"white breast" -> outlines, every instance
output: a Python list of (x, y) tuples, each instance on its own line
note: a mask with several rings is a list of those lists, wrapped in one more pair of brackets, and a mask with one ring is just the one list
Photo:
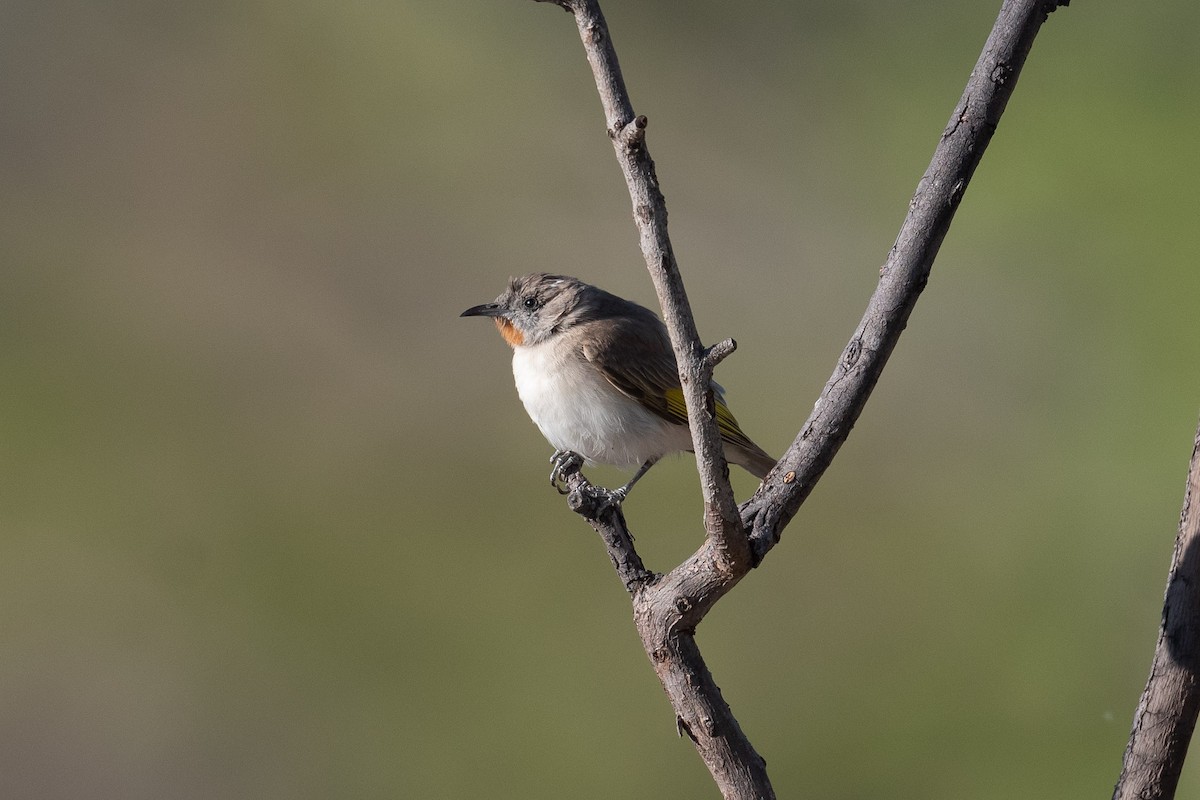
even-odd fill
[(667, 422), (616, 390), (595, 367), (581, 359), (570, 345), (558, 338), (532, 346), (514, 347), (513, 370), (518, 393), (529, 415), (554, 448), (574, 451), (590, 462), (632, 468), (671, 452), (691, 448), (690, 434), (685, 427)]

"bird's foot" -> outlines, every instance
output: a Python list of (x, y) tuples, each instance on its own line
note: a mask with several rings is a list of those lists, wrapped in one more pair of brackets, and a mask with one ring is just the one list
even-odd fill
[(612, 506), (619, 509), (626, 498), (628, 493), (628, 486), (624, 486), (614, 490), (607, 489), (602, 487), (592, 487), (596, 493), (599, 504), (599, 509), (601, 512), (607, 507)]
[(627, 493), (624, 487), (616, 490), (612, 490), (592, 484), (585, 479), (575, 491), (571, 491), (568, 496), (568, 504), (571, 509), (590, 519), (596, 519), (607, 512), (622, 514), (622, 505)]
[(570, 503), (575, 510), (590, 509), (589, 516), (597, 516), (610, 508), (619, 511), (628, 494), (632, 482), (614, 490), (594, 485), (581, 475), (582, 480), (578, 487), (578, 492), (572, 493), (566, 482), (567, 476), (578, 471), (585, 461), (579, 454), (568, 450), (557, 450), (551, 458), (550, 484), (562, 495), (571, 495)]
[(565, 487), (566, 473), (578, 470), (584, 463), (583, 457), (573, 451), (565, 450), (556, 450), (550, 460), (552, 467), (549, 478), (551, 486), (562, 495), (567, 495), (569, 490)]
[(577, 453), (567, 450), (557, 450), (550, 460), (552, 467), (550, 474), (550, 483), (561, 495), (571, 495), (573, 504), (584, 503), (584, 507), (590, 507), (593, 516), (598, 515), (609, 508), (619, 509), (626, 498), (630, 484), (612, 490), (592, 484), (584, 476), (577, 493), (572, 493), (566, 483), (567, 475), (577, 472), (584, 463), (584, 458)]

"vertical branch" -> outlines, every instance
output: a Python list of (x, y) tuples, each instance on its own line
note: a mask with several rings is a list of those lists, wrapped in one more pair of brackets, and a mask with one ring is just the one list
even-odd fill
[(597, 87), (606, 118), (606, 126), (630, 193), (642, 252), (661, 306), (678, 365), (705, 505), (705, 527), (727, 569), (735, 570), (740, 563), (748, 563), (749, 548), (729, 479), (715, 416), (715, 408), (710, 386), (716, 364), (734, 350), (732, 339), (709, 349), (703, 348), (667, 231), (667, 211), (653, 162), (645, 143), (646, 116), (635, 116), (603, 13), (597, 0), (551, 0), (573, 13)]
[(1114, 800), (1147, 800), (1173, 797), (1200, 708), (1200, 542), (1200, 432), (1198, 428), (1194, 443), (1187, 480), (1184, 502), (1167, 583), (1159, 637), (1156, 646), (1149, 678), (1136, 710), (1130, 738), (1124, 755), (1121, 773), (1114, 792)]

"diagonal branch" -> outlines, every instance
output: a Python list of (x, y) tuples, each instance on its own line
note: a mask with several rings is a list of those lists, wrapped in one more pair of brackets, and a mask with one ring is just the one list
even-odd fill
[(1058, 5), (1066, 6), (1070, 0), (1005, 0), (998, 18), (911, 202), (900, 232), (880, 272), (881, 278), (865, 313), (801, 431), (758, 492), (742, 506), (743, 519), (749, 529), (756, 563), (779, 541), (782, 531), (812, 490), (855, 424), (904, 328), (916, 302), (927, 281), (934, 260), (970, 180), (998, 124), (1041, 24)]
[(628, 529), (620, 506), (613, 504), (583, 477), (578, 463), (569, 463), (560, 475), (569, 488), (567, 501), (570, 508), (585, 518), (600, 535), (615, 569), (627, 592), (636, 597), (641, 590), (657, 581), (660, 577), (646, 568), (635, 548), (633, 537)]
[(1137, 708), (1119, 779), (1113, 794), (1114, 800), (1173, 797), (1200, 708), (1200, 432), (1199, 428), (1194, 442), (1181, 516), (1165, 596), (1161, 626), (1149, 678)]

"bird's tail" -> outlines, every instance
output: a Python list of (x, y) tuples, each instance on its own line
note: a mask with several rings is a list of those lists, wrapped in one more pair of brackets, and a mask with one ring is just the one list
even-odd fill
[(747, 440), (743, 443), (725, 441), (725, 453), (728, 461), (745, 469), (759, 479), (762, 480), (777, 463), (776, 459), (765, 452), (751, 441)]
[(725, 403), (723, 397), (718, 395), (716, 405), (718, 427), (725, 445), (726, 458), (729, 462), (742, 467), (761, 480), (776, 465), (776, 460), (764, 451), (747, 436), (743, 433), (736, 419)]

